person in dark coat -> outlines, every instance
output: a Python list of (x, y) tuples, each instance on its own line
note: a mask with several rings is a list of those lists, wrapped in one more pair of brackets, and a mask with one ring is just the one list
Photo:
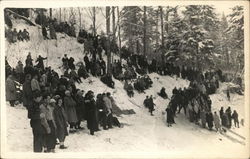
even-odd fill
[(203, 108), (200, 113), (201, 124), (204, 129), (206, 126), (206, 116), (207, 116), (205, 111)]
[(87, 117), (87, 126), (90, 131), (90, 134), (93, 135), (94, 135), (95, 130), (96, 131), (98, 131), (98, 122), (96, 118), (96, 103), (94, 99), (94, 92), (90, 91), (88, 91), (85, 96), (85, 99), (84, 99), (86, 111)]
[(52, 22), (49, 24), (50, 38), (53, 39), (57, 39), (57, 38), (56, 34), (55, 29)]
[(74, 61), (75, 61), (73, 57), (70, 57), (68, 63), (69, 68), (72, 70), (76, 69), (75, 68)]
[(47, 35), (48, 35), (47, 32), (46, 28), (43, 24), (42, 29), (42, 33), (44, 40), (49, 39)]
[(69, 132), (71, 133), (76, 132), (75, 128), (74, 128), (77, 122), (78, 121), (75, 107), (76, 107), (76, 103), (72, 97), (70, 91), (68, 90), (65, 91), (64, 104), (65, 110), (67, 117), (68, 123), (70, 124), (70, 128)]
[(28, 109), (32, 104), (33, 99), (32, 96), (31, 81), (31, 75), (29, 74), (27, 74), (25, 78), (25, 81), (23, 85), (23, 105)]
[(153, 117), (153, 112), (155, 109), (154, 108), (155, 104), (154, 104), (152, 95), (151, 95), (148, 102), (149, 102), (148, 105), (149, 111)]
[(109, 87), (114, 88), (115, 83), (114, 82), (112, 79), (112, 76), (108, 74), (105, 75), (101, 77), (101, 81)]
[(83, 64), (81, 65), (80, 66), (78, 70), (78, 75), (79, 77), (83, 77), (85, 79), (89, 77), (89, 76), (86, 69), (84, 65)]
[(33, 61), (32, 63), (33, 60), (31, 56), (31, 53), (29, 52), (25, 61), (26, 66), (27, 65), (29, 65), (33, 66)]
[(62, 104), (63, 104), (63, 100), (59, 97), (57, 100), (56, 105), (53, 112), (53, 115), (56, 126), (56, 130), (57, 138), (58, 138), (60, 143), (60, 147), (58, 148), (63, 149), (67, 148), (64, 144), (65, 139), (68, 134), (67, 127), (68, 126), (67, 123), (67, 117)]
[(48, 58), (46, 56), (45, 58), (40, 55), (39, 55), (36, 61), (37, 63), (38, 61), (37, 68), (41, 68), (39, 69), (44, 70), (44, 62), (42, 62)]
[(82, 120), (85, 119), (85, 113), (86, 115), (85, 110), (84, 99), (83, 95), (84, 91), (82, 90), (77, 90), (77, 93), (75, 98), (76, 102), (76, 112), (78, 121), (77, 121), (76, 125), (76, 129), (83, 129), (80, 125)]
[(64, 69), (68, 69), (68, 64), (69, 60), (66, 53), (65, 55), (64, 53), (64, 57), (62, 58), (63, 66)]
[(234, 122), (235, 127), (238, 127), (239, 129), (239, 125), (238, 114), (236, 110), (235, 109), (232, 115), (232, 120), (233, 118)]
[(229, 128), (229, 121), (228, 116), (225, 112), (224, 114), (223, 112), (221, 120), (222, 126), (227, 127), (225, 128)]
[(146, 96), (146, 98), (143, 103), (143, 104), (147, 109), (149, 106), (149, 96)]
[(42, 99), (41, 93), (38, 91), (36, 91), (32, 94), (33, 98), (33, 102), (32, 106), (28, 108), (28, 117), (30, 120), (31, 118), (30, 123), (32, 129), (33, 135), (33, 151), (36, 152), (42, 152), (44, 143), (45, 136), (48, 132), (49, 134), (49, 129), (46, 133), (46, 130), (42, 123), (40, 108), (40, 103)]
[(158, 92), (158, 95), (165, 99), (169, 98), (168, 97), (166, 91), (165, 93), (165, 88), (163, 86), (162, 89), (161, 89), (159, 94)]
[(23, 38), (27, 41), (31, 40), (30, 39), (29, 33), (25, 28), (22, 33)]
[(229, 102), (230, 100), (230, 93), (229, 88), (227, 88), (226, 92), (227, 94), (227, 98)]
[(167, 112), (167, 125), (168, 127), (172, 126), (173, 123), (175, 123), (174, 119), (174, 115), (172, 109), (169, 107), (167, 107), (165, 111)]
[(222, 119), (222, 116), (224, 112), (223, 108), (224, 109), (222, 106), (219, 112), (220, 116), (220, 119)]
[(87, 72), (89, 73), (90, 71), (90, 62), (88, 57), (87, 54), (85, 54), (84, 59), (85, 64)]
[(229, 106), (225, 112), (227, 114), (229, 123), (228, 127), (231, 128), (232, 124), (232, 112), (230, 107)]
[(211, 111), (207, 113), (206, 118), (209, 129), (210, 130), (212, 130), (213, 126), (213, 115)]

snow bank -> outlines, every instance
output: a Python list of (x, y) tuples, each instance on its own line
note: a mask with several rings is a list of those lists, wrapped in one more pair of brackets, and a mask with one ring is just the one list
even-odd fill
[[(189, 122), (183, 113), (177, 115), (176, 124), (171, 127), (167, 127), (165, 123), (166, 119), (165, 110), (169, 101), (163, 99), (157, 95), (161, 88), (165, 86), (168, 97), (172, 97), (172, 90), (174, 87), (181, 88), (189, 86), (189, 82), (185, 80), (173, 77), (163, 76), (153, 73), (149, 75), (153, 82), (153, 86), (140, 95), (136, 90), (134, 97), (130, 99), (123, 88), (123, 82), (115, 80), (115, 89), (109, 88), (101, 82), (98, 78), (90, 77), (81, 84), (77, 84), (78, 88), (82, 89), (86, 92), (91, 89), (96, 93), (110, 92), (116, 101), (118, 106), (122, 109), (133, 109), (137, 113), (133, 115), (122, 115), (119, 119), (124, 126), (123, 128), (114, 128), (110, 130), (96, 132), (94, 136), (90, 136), (89, 132), (86, 128), (86, 122), (81, 123), (85, 130), (70, 135), (66, 138), (65, 145), (70, 146), (65, 150), (61, 150), (57, 148), (55, 152), (106, 152), (112, 154), (117, 151), (119, 155), (124, 155), (128, 152), (142, 152), (146, 154), (150, 152), (165, 153), (190, 156), (204, 156), (232, 157), (241, 153), (246, 147), (218, 133), (204, 129), (199, 126)], [(77, 43), (76, 39), (67, 36), (63, 34), (57, 34), (58, 38), (57, 42), (53, 40), (46, 41), (42, 39), (41, 31), (36, 27), (28, 26), (21, 21), (17, 20), (12, 24), (18, 29), (26, 28), (30, 33), (31, 41), (27, 42), (19, 42), (11, 45), (6, 42), (6, 55), (10, 65), (14, 67), (19, 59), (24, 62), (29, 51), (34, 59), (40, 54), (44, 57), (48, 55), (48, 63), (52, 68), (61, 73), (60, 66), (62, 65), (61, 58), (65, 53), (75, 58), (75, 63), (83, 60), (83, 45)], [(26, 109), (22, 105), (12, 108), (7, 102), (7, 136), (8, 150), (16, 152), (32, 152), (32, 131), (30, 127)], [(215, 94), (210, 96), (212, 100), (212, 109), (218, 111), (221, 106), (227, 107), (229, 105), (234, 109), (238, 110), (240, 118), (244, 118), (244, 97), (236, 94), (232, 94), (232, 101), (228, 102), (225, 95), (221, 90)], [(143, 101), (147, 95), (153, 95), (156, 106), (156, 110), (153, 117), (150, 115), (147, 109), (143, 107)], [(237, 132), (242, 133), (245, 127), (241, 127)]]

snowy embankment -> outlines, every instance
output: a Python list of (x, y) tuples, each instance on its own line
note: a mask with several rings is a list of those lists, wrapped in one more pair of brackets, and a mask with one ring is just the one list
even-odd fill
[[(115, 89), (111, 89), (102, 83), (98, 78), (90, 77), (81, 84), (77, 84), (78, 88), (82, 89), (86, 92), (91, 89), (97, 94), (110, 91), (112, 95), (121, 109), (132, 109), (137, 113), (132, 115), (123, 115), (117, 119), (125, 126), (122, 128), (114, 128), (106, 131), (104, 130), (96, 132), (94, 136), (90, 136), (89, 132), (86, 128), (86, 122), (81, 123), (85, 129), (74, 134), (71, 134), (66, 138), (65, 145), (69, 146), (68, 149), (62, 150), (57, 148), (55, 152), (107, 152), (112, 154), (115, 151), (120, 152), (119, 155), (124, 156), (128, 152), (142, 152), (146, 154), (153, 152), (164, 153), (168, 154), (179, 153), (176, 155), (197, 156), (204, 156), (208, 157), (211, 155), (221, 157), (232, 157), (244, 151), (246, 147), (218, 133), (204, 129), (199, 126), (189, 122), (183, 112), (177, 115), (176, 124), (171, 127), (167, 127), (165, 123), (166, 119), (165, 110), (169, 101), (161, 98), (156, 93), (164, 86), (169, 97), (172, 97), (172, 89), (175, 87), (179, 88), (187, 87), (189, 82), (182, 79), (163, 76), (154, 73), (149, 75), (153, 82), (153, 86), (147, 90), (145, 94), (138, 94), (135, 90), (135, 97), (129, 98), (123, 88), (123, 83), (115, 79)], [(16, 66), (17, 60), (21, 60), (25, 64), (26, 55), (30, 52), (34, 60), (39, 54), (44, 57), (48, 55), (48, 64), (61, 75), (63, 71), (58, 68), (62, 65), (61, 58), (65, 53), (75, 58), (75, 63), (83, 60), (83, 45), (77, 43), (75, 38), (71, 38), (62, 34), (57, 34), (58, 38), (57, 42), (53, 40), (46, 41), (42, 39), (41, 31), (36, 27), (31, 27), (17, 20), (18, 26), (14, 23), (17, 30), (25, 28), (30, 32), (31, 41), (27, 42), (21, 42), (9, 45), (6, 41), (6, 55), (9, 62), (12, 67)], [(22, 152), (32, 152), (32, 133), (27, 116), (27, 112), (23, 106), (19, 105), (13, 108), (6, 104), (7, 124), (7, 142), (9, 151)], [(236, 94), (232, 94), (232, 101), (228, 102), (225, 95), (222, 91), (224, 84), (216, 94), (210, 96), (212, 100), (212, 107), (214, 111), (218, 111), (221, 106), (231, 106), (233, 111), (235, 108), (239, 113), (240, 119), (244, 117), (244, 97)], [(147, 109), (143, 107), (143, 101), (146, 95), (153, 95), (156, 106), (156, 110), (153, 117), (150, 115)], [(236, 130), (243, 135), (244, 126)], [(49, 54), (47, 54), (47, 48), (49, 48)]]

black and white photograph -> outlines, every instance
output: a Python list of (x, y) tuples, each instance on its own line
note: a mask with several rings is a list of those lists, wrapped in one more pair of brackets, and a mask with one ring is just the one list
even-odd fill
[(3, 1), (1, 7), (1, 121), (1, 158), (29, 158), (44, 157), (51, 158), (60, 156), (64, 158), (78, 157), (85, 158), (196, 158), (249, 158), (249, 32), (249, 1), (207, 1), (202, 2), (160, 1), (120, 1), (111, 3), (102, 1), (86, 1), (56, 1), (52, 3), (48, 1), (27, 1), (23, 3)]

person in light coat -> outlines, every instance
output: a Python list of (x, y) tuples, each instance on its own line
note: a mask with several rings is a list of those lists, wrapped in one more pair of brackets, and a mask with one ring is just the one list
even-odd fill
[(13, 106), (14, 106), (15, 102), (17, 99), (17, 90), (15, 81), (13, 80), (13, 76), (11, 75), (9, 75), (6, 81), (6, 101), (9, 101), (10, 105)]
[(38, 75), (34, 75), (31, 81), (31, 88), (33, 92), (37, 90), (40, 91), (41, 91), (41, 90), (38, 80)]
[(221, 123), (219, 115), (215, 112), (214, 113), (213, 117), (214, 119), (214, 123), (216, 131), (221, 131)]
[(103, 125), (104, 130), (108, 129), (106, 127), (108, 124), (108, 128), (112, 128), (112, 118), (111, 120), (112, 116), (112, 103), (110, 97), (109, 99), (110, 94), (109, 92), (105, 94), (103, 98), (104, 104), (104, 111), (106, 115), (103, 120), (104, 120)]

